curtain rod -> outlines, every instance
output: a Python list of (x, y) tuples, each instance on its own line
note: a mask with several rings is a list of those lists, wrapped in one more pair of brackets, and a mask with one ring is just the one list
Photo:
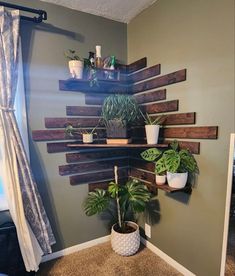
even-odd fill
[(16, 9), (27, 12), (36, 14), (39, 16), (31, 17), (21, 15), (20, 17), (22, 20), (29, 21), (36, 23), (40, 23), (44, 20), (47, 20), (47, 12), (43, 10), (39, 10), (22, 6), (8, 3), (0, 1), (0, 6), (3, 6), (9, 8)]

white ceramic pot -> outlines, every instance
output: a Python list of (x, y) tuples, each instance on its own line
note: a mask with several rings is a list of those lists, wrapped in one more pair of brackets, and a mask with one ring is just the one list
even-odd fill
[(175, 173), (167, 172), (167, 181), (169, 186), (173, 188), (179, 188), (177, 189), (183, 188), (185, 187), (187, 180), (188, 176), (188, 172), (184, 173)]
[(111, 232), (111, 245), (113, 250), (118, 254), (124, 256), (129, 256), (134, 254), (138, 251), (140, 244), (140, 239), (139, 226), (135, 223), (130, 221), (126, 222), (135, 229), (135, 231), (131, 233), (119, 233), (114, 230), (115, 225), (113, 225)]
[(72, 76), (72, 78), (81, 79), (83, 78), (83, 61), (77, 60), (70, 60), (69, 63), (69, 69)]
[(160, 129), (159, 125), (145, 125), (146, 136), (147, 140), (147, 144), (156, 144), (158, 143), (159, 131), (159, 127)]
[(161, 185), (165, 184), (166, 180), (166, 175), (157, 175), (155, 176), (156, 184)]
[(84, 143), (93, 143), (93, 134), (84, 133), (86, 134), (82, 134), (83, 142)]

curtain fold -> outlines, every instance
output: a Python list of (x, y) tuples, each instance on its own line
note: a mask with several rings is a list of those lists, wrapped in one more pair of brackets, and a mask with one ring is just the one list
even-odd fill
[(19, 242), (22, 255), (27, 271), (33, 270), (37, 271), (42, 255), (51, 253), (51, 246), (55, 241), (53, 233), (39, 194), (37, 187), (32, 174), (17, 124), (16, 118), (13, 110), (17, 86), (19, 42), (19, 11), (6, 11), (4, 7), (0, 7), (0, 153), (3, 161), (3, 165), (1, 169), (3, 174), (3, 181), (11, 215), (16, 227)]

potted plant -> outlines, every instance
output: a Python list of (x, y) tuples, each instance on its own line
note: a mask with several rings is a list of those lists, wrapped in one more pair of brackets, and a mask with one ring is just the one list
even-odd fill
[(75, 128), (71, 125), (68, 125), (65, 130), (65, 133), (71, 137), (72, 137), (76, 134), (81, 134), (82, 136), (83, 143), (93, 143), (93, 137), (95, 133), (96, 135), (95, 131), (97, 127), (98, 126), (96, 126), (90, 130), (79, 128)]
[(154, 119), (155, 118), (151, 117), (147, 112), (145, 116), (140, 110), (140, 112), (144, 120), (145, 125), (145, 129), (146, 133), (147, 144), (156, 144), (158, 143), (158, 139), (159, 135), (160, 124), (162, 124), (165, 119), (165, 116), (163, 115), (157, 117)]
[(66, 58), (69, 59), (68, 66), (69, 64), (69, 69), (72, 76), (72, 78), (78, 79), (82, 79), (83, 77), (83, 68), (84, 66), (83, 59), (79, 57), (75, 50), (69, 49), (64, 53)]
[(171, 149), (166, 150), (162, 155), (163, 161), (167, 170), (167, 181), (169, 186), (173, 188), (184, 188), (187, 182), (188, 176), (189, 174), (193, 175), (191, 174), (199, 173), (199, 171), (197, 163), (193, 155), (186, 149), (179, 149), (179, 144), (177, 140), (174, 140), (170, 145)]
[(113, 141), (110, 139), (119, 139), (114, 141), (114, 142), (127, 143), (131, 141), (130, 136), (130, 132), (129, 128), (139, 117), (139, 107), (137, 103), (133, 97), (129, 95), (121, 94), (115, 94), (107, 97), (104, 101), (102, 108), (101, 116), (106, 127), (107, 133), (107, 143), (112, 143)]
[(115, 204), (115, 213), (116, 223), (112, 226), (111, 235), (111, 244), (114, 251), (119, 254), (125, 256), (133, 255), (138, 251), (140, 243), (140, 238), (139, 229), (138, 225), (134, 222), (126, 220), (129, 214), (136, 219), (136, 214), (144, 211), (146, 203), (150, 201), (150, 194), (148, 190), (144, 184), (136, 180), (130, 179), (132, 180), (127, 181), (125, 185), (119, 185), (118, 180), (117, 170), (117, 166), (114, 167), (115, 177), (115, 182), (110, 182), (107, 190), (96, 189), (94, 192), (89, 192), (87, 197), (85, 201), (84, 208), (86, 215), (90, 216), (104, 212), (106, 210), (112, 213), (112, 204)]
[(167, 171), (163, 157), (162, 159), (163, 152), (156, 148), (151, 148), (146, 150), (141, 153), (141, 156), (144, 160), (152, 162), (155, 162), (155, 178), (156, 184), (161, 185), (165, 184), (166, 180), (166, 171)]

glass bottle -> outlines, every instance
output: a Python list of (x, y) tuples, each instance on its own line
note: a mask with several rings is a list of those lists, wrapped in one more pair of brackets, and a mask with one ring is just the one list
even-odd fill
[(101, 57), (101, 47), (102, 46), (98, 45), (96, 47), (96, 51), (95, 66), (97, 68), (103, 68), (103, 61)]
[(93, 67), (95, 66), (95, 63), (94, 52), (91, 52), (90, 50), (89, 54), (90, 66)]

